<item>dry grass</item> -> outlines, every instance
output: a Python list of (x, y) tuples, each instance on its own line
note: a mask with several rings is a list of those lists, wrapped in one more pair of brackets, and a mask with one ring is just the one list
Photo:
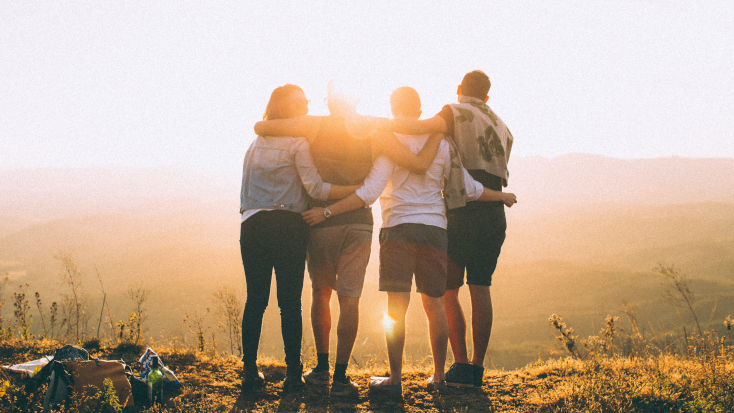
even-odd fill
[[(267, 386), (253, 394), (241, 394), (239, 383), (241, 364), (236, 358), (212, 357), (188, 350), (156, 349), (168, 366), (175, 371), (185, 386), (181, 391), (168, 395), (162, 406), (146, 410), (146, 412), (312, 412), (364, 412), (377, 411), (414, 412), (422, 411), (451, 412), (726, 412), (734, 410), (734, 353), (731, 348), (721, 345), (706, 352), (692, 350), (688, 355), (664, 355), (646, 358), (596, 356), (581, 360), (569, 358), (540, 361), (514, 371), (486, 370), (483, 389), (453, 390), (441, 395), (426, 391), (425, 383), (430, 373), (430, 366), (425, 361), (406, 366), (404, 377), (404, 399), (400, 401), (370, 395), (367, 390), (368, 377), (387, 373), (386, 367), (374, 365), (363, 368), (351, 367), (348, 373), (362, 388), (358, 398), (350, 399), (330, 397), (327, 391), (313, 388), (294, 394), (284, 394), (281, 389), (286, 367), (281, 361), (270, 359), (260, 360)], [(11, 383), (4, 396), (0, 396), (0, 412), (38, 412), (44, 387), (36, 393), (26, 394), (19, 379), (0, 371), (0, 383), (7, 380)], [(0, 343), (0, 363), (9, 364), (30, 360), (52, 352), (61, 343), (46, 340), (26, 343), (5, 341)], [(104, 358), (122, 358), (132, 364), (141, 355), (128, 348), (102, 348), (92, 355)], [(79, 403), (72, 401), (65, 412), (83, 412)]]

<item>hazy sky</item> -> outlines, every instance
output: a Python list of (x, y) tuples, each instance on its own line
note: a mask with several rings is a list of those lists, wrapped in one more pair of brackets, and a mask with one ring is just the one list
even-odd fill
[(398, 86), (411, 85), (421, 94), (425, 118), (432, 116), (445, 104), (455, 101), (455, 89), (465, 72), (481, 68), (492, 79), (489, 104), (510, 127), (516, 140), (512, 154), (552, 157), (576, 151), (625, 158), (643, 158), (676, 155), (687, 157), (734, 157), (734, 29), (734, 1), (694, 2), (656, 1), (466, 1), (462, 2), (332, 1), (234, 1), (230, 2), (168, 1), (4, 1), (0, 2), (0, 168), (114, 165), (139, 166), (180, 165), (237, 173), (253, 135), (252, 125), (260, 119), (272, 89), (288, 82), (302, 86), (311, 101), (311, 114), (327, 114), (323, 101), (329, 78), (353, 79), (362, 95), (359, 113), (388, 116), (388, 94)]

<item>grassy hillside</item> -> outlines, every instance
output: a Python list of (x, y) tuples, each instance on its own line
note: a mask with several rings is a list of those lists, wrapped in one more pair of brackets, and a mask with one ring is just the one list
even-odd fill
[[(667, 288), (662, 278), (651, 270), (660, 261), (677, 265), (689, 275), (691, 289), (695, 294), (694, 307), (705, 324), (712, 320), (712, 328), (734, 310), (734, 203), (702, 203), (651, 207), (638, 210), (630, 206), (592, 206), (554, 213), (524, 216), (510, 209), (508, 235), (492, 289), (496, 315), (488, 365), (513, 369), (555, 351), (546, 319), (555, 312), (565, 317), (584, 335), (594, 334), (607, 314), (625, 317), (623, 303), (629, 303), (646, 328), (664, 331), (691, 327), (691, 319), (662, 298)], [(110, 310), (116, 320), (125, 320), (136, 304), (128, 296), (127, 288), (140, 286), (152, 292), (143, 309), (148, 315), (143, 325), (145, 334), (156, 339), (177, 337), (193, 346), (193, 332), (182, 322), (186, 313), (202, 315), (211, 310), (204, 320), (209, 341), (217, 340), (222, 347), (228, 344), (220, 327), (213, 292), (222, 285), (244, 301), (246, 294), (238, 247), (238, 216), (226, 216), (222, 205), (212, 204), (180, 212), (153, 216), (103, 215), (57, 220), (29, 226), (0, 239), (0, 275), (7, 273), (10, 279), (0, 298), (7, 301), (2, 313), (6, 320), (13, 321), (11, 295), (27, 282), (29, 298), (38, 290), (47, 316), (50, 304), (69, 291), (60, 281), (60, 262), (53, 255), (72, 247), (84, 277), (83, 289), (88, 300), (89, 325), (96, 328), (103, 299), (96, 273), (97, 268), (102, 276)], [(362, 319), (354, 358), (364, 364), (385, 353), (384, 338), (380, 320), (385, 309), (385, 296), (377, 291), (377, 246), (374, 242), (363, 298)], [(419, 305), (410, 305), (406, 354), (418, 361), (429, 355), (425, 318)], [(266, 317), (263, 346), (275, 357), (282, 357), (277, 306), (273, 289)], [(310, 318), (310, 283), (307, 278), (304, 293), (304, 320)], [(304, 351), (312, 351), (312, 337), (309, 322), (304, 325)], [(40, 335), (41, 325), (38, 310), (32, 304), (33, 332)], [(102, 324), (103, 337), (113, 330)], [(461, 296), (467, 305), (468, 295), (465, 290)]]
[[(571, 322), (581, 335), (595, 334), (607, 314), (625, 317), (626, 302), (646, 329), (661, 333), (692, 328), (690, 316), (662, 298), (668, 287), (652, 269), (660, 262), (678, 265), (687, 275), (695, 297), (694, 308), (703, 323), (720, 329), (720, 320), (734, 312), (734, 181), (734, 160), (673, 158), (625, 160), (578, 154), (549, 159), (535, 157), (514, 159), (510, 190), (517, 193), (521, 202), (508, 211), (508, 233), (492, 289), (496, 315), (487, 366), (515, 368), (557, 351), (546, 318), (556, 312)], [(95, 329), (103, 313), (102, 338), (113, 334), (105, 311), (100, 311), (104, 295), (96, 273), (102, 276), (107, 305), (116, 321), (126, 321), (136, 306), (127, 289), (140, 287), (151, 292), (143, 307), (145, 337), (185, 342), (192, 349), (194, 335), (184, 319), (186, 313), (202, 317), (208, 343), (229, 347), (213, 292), (222, 286), (245, 301), (244, 276), (239, 254), (238, 173), (225, 177), (178, 168), (140, 170), (119, 168), (15, 170), (0, 171), (0, 281), (5, 274), (10, 281), (0, 292), (5, 325), (14, 324), (12, 294), (25, 289), (31, 304), (32, 332), (39, 336), (43, 327), (32, 294), (39, 291), (47, 321), (52, 301), (60, 304), (69, 287), (60, 282), (60, 262), (53, 257), (60, 252), (73, 252), (80, 271), (89, 327)], [(380, 320), (385, 309), (385, 295), (377, 291), (378, 247), (375, 236), (363, 297), (362, 320), (354, 357), (362, 365), (384, 356), (384, 338)], [(419, 304), (410, 305), (406, 354), (417, 362), (428, 356), (426, 321)], [(263, 345), (272, 357), (282, 357), (278, 313), (273, 293), (266, 317)], [(303, 299), (304, 319), (310, 318), (310, 281), (306, 280)], [(304, 350), (308, 355), (313, 345), (309, 322), (304, 325)], [(379, 206), (375, 206), (376, 227), (380, 225)], [(460, 295), (467, 304), (466, 290)]]
[[(372, 394), (367, 390), (368, 377), (386, 374), (386, 367), (379, 365), (370, 365), (359, 368), (352, 366), (347, 372), (361, 387), (359, 396), (354, 398), (329, 397), (328, 388), (309, 388), (302, 392), (286, 394), (281, 391), (286, 368), (282, 363), (269, 359), (261, 360), (260, 367), (266, 378), (265, 388), (253, 393), (241, 393), (239, 383), (241, 363), (233, 358), (224, 358), (170, 348), (156, 348), (157, 352), (185, 386), (182, 390), (166, 393), (162, 406), (144, 412), (303, 412), (310, 411), (353, 412), (393, 411), (410, 412), (585, 412), (724, 412), (734, 410), (734, 352), (729, 340), (716, 344), (704, 340), (697, 342), (705, 349), (696, 351), (692, 349), (683, 355), (663, 355), (654, 357), (630, 358), (598, 354), (583, 360), (568, 358), (541, 360), (515, 370), (485, 370), (483, 387), (479, 389), (451, 389), (443, 394), (427, 392), (425, 384), (431, 370), (426, 363), (412, 363), (404, 369), (402, 400)], [(32, 393), (25, 393), (22, 380), (0, 369), (0, 385), (8, 381), (0, 400), (0, 410), (10, 413), (39, 412), (45, 386)], [(36, 343), (0, 342), (0, 363), (9, 364), (35, 359), (50, 352), (61, 343), (45, 341)], [(119, 346), (92, 351), (92, 355), (105, 359), (124, 359), (132, 366), (143, 350), (128, 346)], [(101, 400), (98, 396), (85, 399), (73, 397), (65, 408), (66, 412), (96, 412), (95, 406)], [(309, 359), (306, 366), (314, 364)]]

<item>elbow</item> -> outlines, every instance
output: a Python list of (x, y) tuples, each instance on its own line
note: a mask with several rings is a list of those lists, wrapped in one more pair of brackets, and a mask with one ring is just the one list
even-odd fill
[(320, 186), (320, 190), (314, 190), (315, 194), (310, 196), (323, 201), (334, 198), (333, 197), (332, 185), (329, 183), (322, 183)]
[(369, 207), (373, 203), (374, 203), (379, 195), (374, 196), (374, 194), (368, 193), (358, 190), (353, 193), (355, 204), (358, 202), (364, 207)]
[(263, 135), (264, 131), (262, 126), (261, 125), (262, 122), (257, 122), (254, 127), (254, 131), (256, 135), (261, 136)]

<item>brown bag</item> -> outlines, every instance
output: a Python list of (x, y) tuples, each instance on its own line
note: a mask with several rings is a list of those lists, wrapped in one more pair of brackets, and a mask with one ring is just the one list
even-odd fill
[(93, 385), (102, 390), (105, 377), (111, 380), (120, 403), (125, 407), (134, 406), (133, 400), (131, 386), (125, 374), (124, 364), (117, 361), (91, 360), (89, 361), (79, 361), (64, 363), (71, 376), (70, 384), (75, 393), (84, 392), (87, 385)]

